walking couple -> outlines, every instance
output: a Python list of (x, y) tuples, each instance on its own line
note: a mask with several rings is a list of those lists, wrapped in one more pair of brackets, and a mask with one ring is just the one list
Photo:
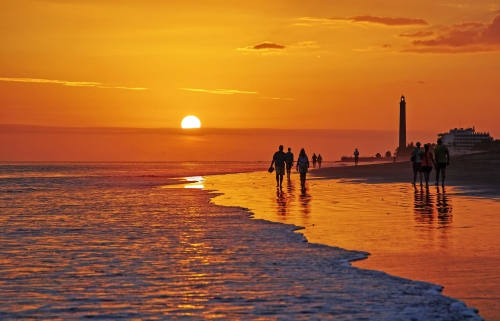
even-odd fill
[[(294, 160), (294, 156), (289, 147), (287, 153), (283, 153), (283, 145), (280, 145), (278, 151), (274, 155), (269, 169), (269, 173), (273, 171), (273, 164), (275, 165), (276, 171), (276, 179), (277, 187), (282, 188), (282, 184), (285, 173), (285, 167), (286, 171), (287, 179), (290, 180), (291, 170), (293, 166)], [(306, 154), (304, 149), (302, 148), (300, 152), (299, 156), (297, 160), (296, 169), (300, 172), (301, 187), (305, 189), (306, 174), (308, 170), (309, 166), (309, 160)]]
[(443, 144), (441, 139), (437, 139), (437, 145), (434, 149), (434, 156), (430, 149), (430, 144), (424, 144), (424, 150), (420, 149), (420, 142), (416, 142), (416, 147), (411, 154), (411, 159), (413, 163), (413, 168), (414, 176), (412, 185), (416, 185), (417, 172), (420, 176), (420, 184), (422, 187), (422, 172), (425, 178), (426, 186), (427, 188), (428, 186), (430, 172), (432, 171), (433, 165), (436, 169), (436, 181), (435, 185), (439, 187), (439, 179), (441, 173), (442, 185), (444, 189), (445, 175), (446, 167), (449, 166), (450, 155), (448, 149)]

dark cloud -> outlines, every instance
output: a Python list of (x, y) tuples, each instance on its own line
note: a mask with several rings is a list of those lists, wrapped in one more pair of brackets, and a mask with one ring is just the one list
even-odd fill
[(393, 46), (389, 44), (385, 44), (380, 47), (385, 48), (390, 48)]
[(443, 53), (462, 53), (488, 51), (500, 51), (500, 14), (493, 19), (492, 23), (468, 22), (447, 26), (435, 27), (435, 35), (432, 39), (420, 40), (416, 40), (412, 41), (413, 48), (402, 50), (405, 52), (430, 53), (430, 52)]
[(397, 26), (418, 25), (429, 25), (425, 20), (417, 18), (417, 19), (413, 18), (397, 17), (398, 18), (388, 17), (373, 16), (367, 15), (363, 15), (361, 16), (354, 16), (346, 18), (334, 18), (331, 20), (346, 20), (354, 22), (365, 22), (372, 23), (381, 24), (389, 26)]
[(279, 50), (277, 51), (285, 50), (286, 46), (274, 43), (268, 42), (267, 41), (256, 45), (244, 47), (245, 48), (239, 48), (236, 50), (247, 51), (272, 51)]

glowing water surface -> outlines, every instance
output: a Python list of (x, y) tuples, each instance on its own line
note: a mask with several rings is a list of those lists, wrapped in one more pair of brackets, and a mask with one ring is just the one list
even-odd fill
[(301, 190), (298, 175), (293, 175), (291, 181), (284, 184), (283, 190), (277, 190), (274, 186), (274, 175), (263, 172), (210, 176), (204, 181), (205, 188), (219, 191), (224, 194), (213, 199), (214, 204), (246, 207), (258, 218), (303, 226), (301, 231), (310, 242), (337, 246), (347, 249), (367, 251), (372, 254), (368, 259), (354, 263), (358, 267), (381, 270), (398, 276), (440, 284), (445, 287), (444, 294), (464, 300), (468, 306), (477, 307), (485, 320), (500, 320), (500, 232), (499, 202), (495, 200), (475, 198), (457, 195), (459, 191), (448, 187), (444, 193), (441, 189), (416, 190), (408, 184), (369, 184), (318, 179), (308, 180), (307, 190)]

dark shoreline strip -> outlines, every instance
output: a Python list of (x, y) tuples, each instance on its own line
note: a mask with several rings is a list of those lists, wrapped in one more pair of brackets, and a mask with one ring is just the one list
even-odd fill
[[(458, 187), (462, 189), (462, 193), (469, 196), (476, 196), (500, 198), (500, 158), (500, 152), (486, 152), (481, 153), (452, 157), (450, 164), (446, 171), (446, 185)], [(366, 165), (334, 167), (318, 169), (311, 171), (311, 176), (320, 179), (345, 179), (353, 182), (374, 183), (380, 184), (387, 183), (410, 183), (413, 179), (412, 165), (408, 162), (370, 164)], [(429, 185), (434, 187), (435, 179), (435, 168), (430, 175)]]

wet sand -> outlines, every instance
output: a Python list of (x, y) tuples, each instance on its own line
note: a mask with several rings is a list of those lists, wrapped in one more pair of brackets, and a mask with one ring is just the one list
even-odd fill
[[(448, 186), (461, 186), (460, 191), (455, 191), (470, 195), (483, 196), (500, 196), (500, 152), (488, 152), (483, 153), (459, 156), (451, 158), (450, 165), (446, 171), (446, 179), (445, 184)], [(337, 179), (360, 180), (369, 183), (411, 183), (413, 180), (413, 173), (410, 161), (404, 162), (372, 164), (362, 164), (358, 166), (345, 166), (324, 168), (311, 171), (311, 176), (333, 179)], [(435, 168), (430, 175), (429, 185), (433, 186), (435, 182)], [(417, 183), (420, 179), (417, 175)]]
[[(444, 294), (464, 300), (468, 306), (480, 309), (480, 315), (489, 320), (500, 320), (500, 276), (497, 271), (500, 264), (500, 220), (498, 216), (498, 201), (488, 199), (465, 196), (460, 188), (448, 187), (445, 192), (434, 187), (427, 191), (413, 188), (409, 183), (394, 183), (387, 180), (382, 184), (355, 183), (337, 179), (319, 179), (311, 176), (306, 191), (300, 191), (298, 174), (292, 175), (292, 179), (281, 192), (274, 187), (274, 175), (261, 172), (245, 174), (225, 175), (208, 177), (204, 187), (210, 189), (214, 188), (223, 193), (212, 201), (218, 205), (241, 206), (249, 209), (258, 218), (302, 226), (306, 228), (299, 231), (311, 242), (370, 252), (371, 256), (367, 259), (352, 264), (359, 267), (378, 270), (410, 279), (427, 281), (444, 286)], [(393, 164), (364, 165), (354, 169), (369, 172), (369, 167), (385, 167)], [(351, 168), (317, 170), (319, 171), (351, 171)], [(402, 167), (408, 164), (395, 164)]]

